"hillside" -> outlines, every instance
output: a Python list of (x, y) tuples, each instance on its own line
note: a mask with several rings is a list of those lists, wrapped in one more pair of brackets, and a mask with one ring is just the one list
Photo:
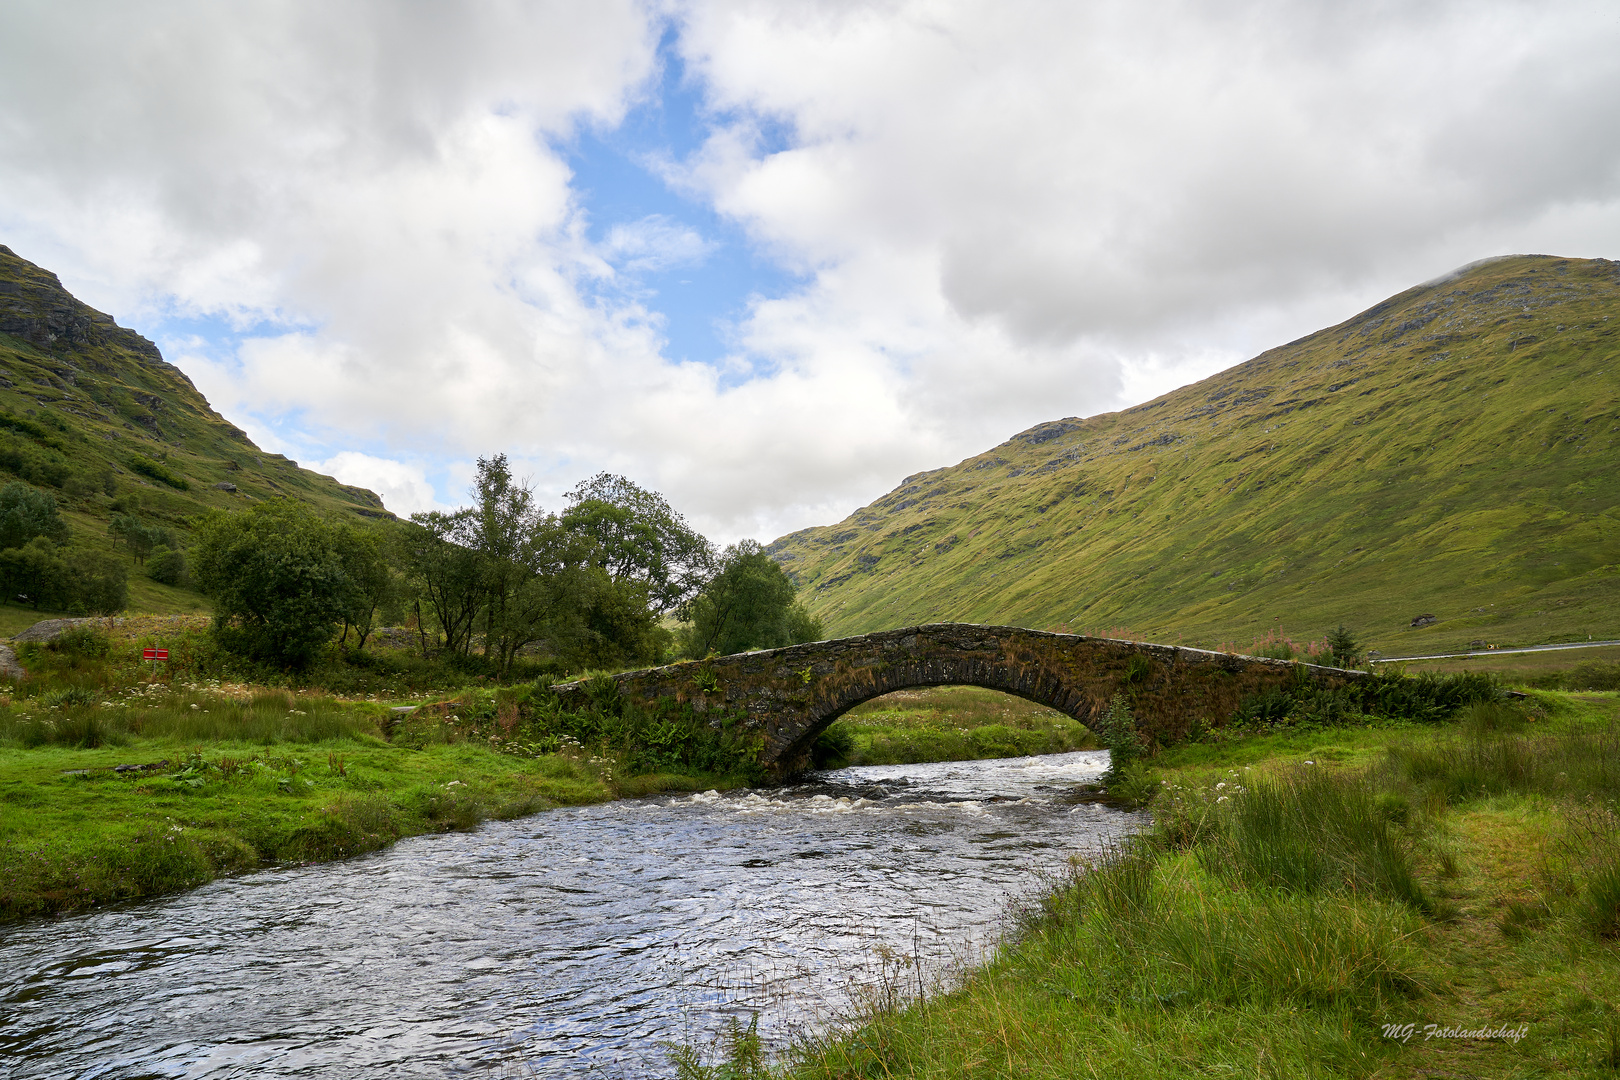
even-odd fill
[[(56, 496), (78, 544), (110, 548), (106, 527), (114, 512), (134, 513), (145, 522), (183, 531), (194, 516), (210, 508), (243, 507), (254, 499), (295, 498), (319, 511), (350, 517), (391, 517), (375, 494), (298, 467), (295, 461), (262, 451), (214, 410), (180, 370), (165, 361), (153, 343), (72, 297), (54, 275), (0, 246), (0, 484), (20, 477)], [(131, 574), (131, 608), (165, 612), (198, 607), (198, 597)]]
[[(800, 581), (805, 602), (836, 635), (949, 619), (1090, 632), (1123, 631), (1150, 640), (1245, 647), (1275, 627), (1301, 641), (1343, 622), (1377, 650), (1399, 653), (1460, 645), (1620, 636), (1620, 262), (1516, 255), (1479, 264), (1399, 294), (1352, 318), (1124, 412), (1042, 423), (959, 465), (909, 476), (893, 491), (834, 526), (811, 528), (779, 539), (767, 549)], [(1414, 629), (1413, 618), (1433, 614), (1438, 621)]]

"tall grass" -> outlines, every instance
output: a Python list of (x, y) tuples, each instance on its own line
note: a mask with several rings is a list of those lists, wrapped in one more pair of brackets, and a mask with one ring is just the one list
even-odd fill
[(1515, 793), (1567, 797), (1620, 798), (1620, 730), (1612, 725), (1604, 729), (1526, 734), (1524, 712), (1500, 703), (1479, 703), (1464, 712), (1457, 733), (1447, 738), (1411, 740), (1389, 747), (1387, 769), (1394, 784), (1405, 784), (1422, 793), (1433, 793), (1453, 804), (1474, 798)]
[(1141, 844), (1115, 849), (1077, 872), (1027, 927), (1014, 953), (1032, 966), (1062, 957), (1070, 993), (1122, 992), (1130, 999), (1180, 1005), (1199, 1000), (1235, 1004), (1291, 1000), (1321, 1004), (1353, 1001), (1360, 1008), (1418, 991), (1425, 982), (1415, 951), (1405, 941), (1420, 924), (1411, 912), (1395, 905), (1349, 896), (1309, 895), (1288, 890), (1231, 888), (1222, 873), (1211, 874), (1200, 858), (1158, 856)]
[(280, 690), (260, 690), (234, 695), (170, 689), (160, 684), (149, 684), (103, 697), (89, 692), (50, 692), (0, 708), (0, 744), (26, 747), (122, 745), (137, 737), (184, 743), (243, 743), (248, 744), (311, 743), (382, 736), (375, 713), (325, 697), (303, 696)]
[(1397, 829), (1366, 776), (1337, 774), (1315, 766), (1301, 766), (1293, 770), (1254, 781), (1251, 788), (1235, 787), (1233, 796), (1216, 810), (1215, 827), (1196, 851), (1208, 871), (1244, 884), (1303, 894), (1339, 891), (1370, 894), (1408, 904), (1418, 910), (1430, 911), (1431, 905), (1417, 881), (1411, 840)]

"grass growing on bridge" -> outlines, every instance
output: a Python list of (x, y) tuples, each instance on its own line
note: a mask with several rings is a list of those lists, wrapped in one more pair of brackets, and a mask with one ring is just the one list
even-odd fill
[(973, 687), (957, 686), (898, 691), (878, 697), (851, 710), (822, 736), (823, 745), (840, 752), (835, 759), (830, 752), (821, 764), (871, 765), (1013, 757), (1095, 748), (1097, 743), (1087, 728), (1062, 713), (1005, 693)]
[[(1092, 859), (1013, 912), (1006, 943), (975, 969), (946, 977), (922, 1002), (913, 999), (919, 972), (899, 968), (847, 1022), (797, 1045), (782, 1062), (731, 1074), (687, 1057), (682, 1080), (707, 1077), (1156, 1078), (1199, 1076), (1354, 1077), (1613, 1075), (1620, 1057), (1620, 695), (1543, 692), (1520, 704), (1480, 703), (1441, 726), (1298, 730), (1172, 749), (1153, 760), (1160, 787), (1149, 832)], [(1447, 1037), (1485, 1029), (1496, 1037)]]

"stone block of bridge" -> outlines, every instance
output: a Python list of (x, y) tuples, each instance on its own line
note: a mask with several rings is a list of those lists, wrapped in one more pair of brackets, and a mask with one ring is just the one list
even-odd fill
[[(1002, 626), (948, 623), (920, 626), (628, 672), (614, 676), (621, 696), (630, 703), (650, 708), (669, 699), (720, 719), (727, 718), (764, 738), (763, 762), (779, 775), (805, 768), (816, 736), (842, 714), (866, 701), (898, 689), (967, 684), (1005, 692), (1053, 708), (1092, 728), (1116, 693), (1127, 693), (1142, 737), (1167, 745), (1183, 740), (1196, 725), (1222, 727), (1244, 699), (1258, 692), (1295, 685), (1301, 679), (1333, 687), (1367, 677), (1366, 673), (1220, 652)], [(583, 682), (554, 687), (567, 709), (587, 706)]]

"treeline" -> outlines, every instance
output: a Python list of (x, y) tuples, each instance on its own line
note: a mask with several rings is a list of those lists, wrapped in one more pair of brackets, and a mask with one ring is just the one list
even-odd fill
[(108, 616), (125, 608), (128, 598), (127, 573), (121, 561), (96, 551), (68, 548), (69, 532), (53, 496), (15, 480), (0, 488), (0, 598), (37, 608)]
[(497, 675), (507, 675), (524, 651), (539, 651), (556, 670), (624, 667), (819, 639), (822, 627), (794, 600), (794, 585), (756, 543), (746, 541), (719, 551), (659, 495), (605, 472), (575, 487), (560, 514), (539, 509), (528, 486), (514, 480), (505, 455), (479, 460), (471, 505), (451, 513), (418, 513), (408, 521), (362, 526), (320, 518), (293, 502), (262, 503), (245, 512), (212, 512), (197, 525), (189, 566), (195, 584), (214, 602), (218, 639), (229, 649), (256, 661), (305, 667), (335, 639), (344, 649), (364, 650), (378, 626), (409, 625), (422, 656), (472, 660)]

